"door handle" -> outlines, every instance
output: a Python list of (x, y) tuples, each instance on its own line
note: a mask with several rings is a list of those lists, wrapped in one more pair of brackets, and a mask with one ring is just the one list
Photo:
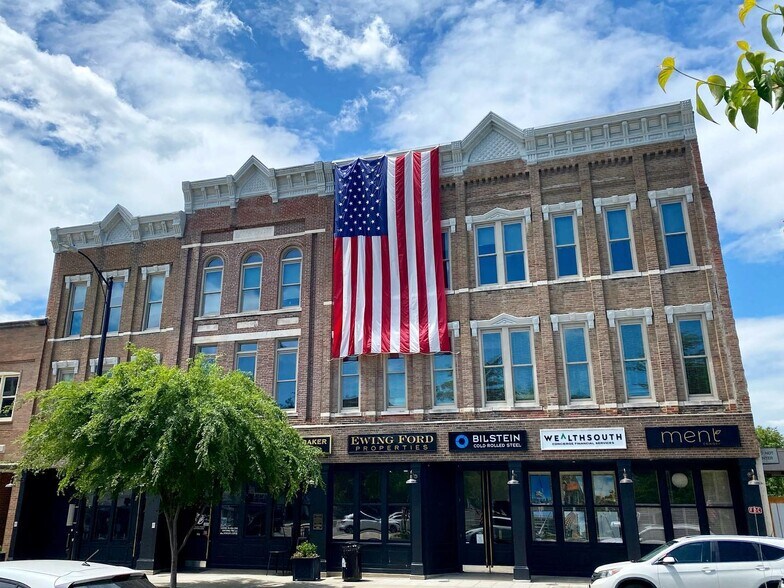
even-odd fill
[(757, 567), (756, 565), (756, 570), (761, 571), (765, 571), (770, 569), (770, 567), (768, 566), (762, 565), (758, 565)]
[(702, 572), (706, 574), (710, 574), (714, 572), (714, 569), (709, 567), (704, 567), (703, 569), (702, 567)]

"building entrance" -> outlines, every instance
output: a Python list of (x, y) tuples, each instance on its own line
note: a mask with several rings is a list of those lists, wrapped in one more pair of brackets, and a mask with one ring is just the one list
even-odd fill
[(459, 501), (460, 505), (459, 520), (462, 520), (461, 562), (462, 566), (483, 566), (489, 570), (498, 566), (513, 566), (513, 553), (512, 524), (507, 471), (467, 470), (462, 472), (462, 494)]

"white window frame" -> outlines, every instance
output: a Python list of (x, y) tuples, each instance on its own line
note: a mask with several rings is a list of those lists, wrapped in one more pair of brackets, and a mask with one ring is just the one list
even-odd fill
[[(706, 313), (676, 313), (673, 319), (677, 336), (681, 370), (684, 386), (685, 396), (688, 401), (709, 401), (718, 399), (712, 359), (711, 347), (708, 334)], [(703, 344), (705, 349), (706, 363), (708, 374), (708, 380), (710, 388), (710, 394), (700, 394), (692, 395), (689, 390), (685, 364), (685, 358), (680, 327), (680, 322), (684, 320), (699, 320), (701, 327), (701, 332), (703, 339)]]
[[(565, 384), (565, 398), (568, 405), (595, 404), (596, 400), (596, 393), (593, 372), (591, 347), (589, 330), (594, 327), (587, 321), (575, 321), (565, 322), (559, 322), (559, 335), (562, 354), (562, 366)], [(582, 328), (583, 332), (589, 380), (590, 392), (590, 397), (581, 399), (571, 399), (566, 345), (565, 338), (565, 330), (576, 327)]]
[(445, 282), (445, 290), (451, 291), (453, 287), (453, 274), (451, 238), (451, 232), (450, 228), (441, 228), (441, 236), (442, 240), (445, 238), (446, 249), (447, 257), (442, 259), (442, 265), (449, 267), (449, 272), (444, 274)]
[[(658, 200), (659, 221), (658, 222), (661, 235), (661, 241), (664, 251), (667, 269), (673, 269), (690, 268), (696, 266), (696, 253), (694, 247), (686, 198), (682, 197), (669, 198)], [(661, 210), (661, 206), (679, 202), (684, 220), (684, 226), (686, 233), (689, 258), (689, 264), (675, 265), (674, 267), (670, 262), (663, 217)]]
[[(431, 407), (435, 409), (446, 409), (455, 408), (457, 404), (456, 367), (456, 356), (454, 350), (454, 341), (451, 346), (452, 351), (436, 353), (432, 354), (430, 364), (431, 386)], [(452, 361), (452, 367), (451, 367), (453, 387), (452, 397), (453, 399), (451, 403), (437, 404), (436, 401), (436, 371), (447, 371), (445, 370), (436, 370), (435, 365), (435, 357), (442, 354), (450, 354)]]
[[(279, 269), (278, 308), (285, 308), (296, 309), (302, 307), (302, 278), (304, 262), (304, 254), (302, 248), (298, 246), (292, 246), (286, 248), (281, 255)], [(283, 281), (284, 271), (284, 267), (288, 264), (294, 263), (299, 263), (299, 279), (297, 283), (299, 290), (299, 304), (296, 306), (283, 306), (283, 291), (284, 285)], [(285, 256), (293, 250), (299, 251), (299, 258), (286, 259)], [(286, 286), (291, 286), (295, 284), (289, 284)]]
[[(15, 406), (21, 384), (21, 373), (17, 372), (0, 372), (0, 393), (3, 399), (8, 398), (12, 398), (11, 405), (11, 413), (7, 416), (0, 416), (0, 422), (8, 422), (12, 421), (15, 410)], [(17, 378), (17, 382), (13, 397), (9, 396), (5, 396), (5, 386), (6, 380), (11, 377)]]
[[(218, 343), (213, 343), (211, 344), (206, 344), (196, 345), (195, 350), (195, 355), (203, 354), (207, 358), (212, 358), (206, 360), (216, 364), (217, 364), (218, 350)], [(215, 354), (209, 354), (204, 352), (203, 349), (209, 347), (215, 347)]]
[[(480, 350), (480, 374), (482, 389), (482, 407), (519, 407), (538, 406), (539, 401), (537, 375), (537, 365), (534, 333), (538, 331), (538, 320), (536, 324), (519, 324), (507, 327), (501, 326), (478, 329), (478, 342)], [(513, 370), (510, 338), (513, 332), (521, 332), (528, 331), (531, 350), (531, 354), (534, 390), (534, 399), (515, 402), (514, 395)], [(489, 333), (499, 333), (501, 338), (502, 365), (504, 376), (504, 401), (488, 401), (486, 394), (484, 347), (482, 336)]]
[[(526, 284), (530, 282), (530, 270), (528, 262), (528, 253), (526, 223), (524, 218), (511, 218), (488, 223), (479, 223), (474, 226), (474, 252), (476, 261), (475, 266), (475, 274), (476, 284), (478, 288), (500, 286), (510, 284)], [(503, 236), (503, 227), (510, 224), (519, 224), (521, 228), (522, 248), (525, 276), (525, 280), (507, 281), (505, 258), (506, 253)], [(479, 265), (478, 239), (477, 235), (479, 230), (488, 227), (494, 227), (494, 233), (496, 268), (498, 280), (495, 284), (480, 284)]]
[[(147, 282), (145, 290), (143, 326), (143, 330), (160, 330), (163, 322), (163, 305), (165, 297), (166, 286), (166, 282), (168, 275), (168, 271), (156, 271), (156, 272), (143, 273), (143, 279)], [(157, 276), (162, 276), (163, 284), (160, 301), (151, 302), (150, 298), (152, 279), (147, 279), (156, 277)], [(150, 327), (149, 323), (150, 315), (150, 309), (152, 304), (160, 304), (161, 307), (160, 320), (158, 325), (154, 327)]]
[[(258, 251), (250, 251), (244, 255), (242, 263), (240, 267), (240, 284), (238, 306), (239, 313), (250, 313), (259, 312), (261, 308), (261, 300), (263, 276), (264, 256)], [(243, 309), (244, 292), (247, 290), (254, 290), (259, 289), (259, 304), (257, 308), (253, 309)], [(257, 287), (250, 288), (246, 288), (245, 277), (245, 269), (259, 267), (259, 283)], [(261, 257), (261, 261), (257, 262), (247, 262), (248, 258), (255, 253)]]
[[(221, 312), (223, 284), (226, 264), (222, 257), (214, 255), (208, 258), (205, 262), (202, 273), (201, 297), (200, 306), (200, 316), (220, 316)], [(221, 275), (220, 288), (216, 291), (206, 292), (207, 275), (210, 273), (217, 273), (219, 270)], [(207, 314), (205, 311), (206, 296), (218, 294), (218, 308), (217, 312)], [(220, 266), (209, 267), (209, 264), (216, 260), (220, 261)]]
[[(640, 318), (617, 319), (617, 336), (619, 347), (619, 352), (621, 367), (623, 374), (624, 389), (626, 401), (630, 403), (649, 402), (655, 399), (650, 356), (650, 349), (648, 341), (647, 325), (651, 324), (647, 320)], [(647, 397), (631, 397), (629, 394), (628, 384), (626, 376), (624, 348), (621, 332), (621, 326), (635, 324), (639, 325), (641, 329), (646, 366), (646, 374), (648, 382), (649, 394)]]
[[(276, 340), (275, 345), (274, 385), (274, 401), (280, 407), (278, 396), (278, 386), (280, 382), (290, 382), (293, 380), (279, 380), (278, 373), (278, 368), (279, 356), (283, 354), (294, 354), (296, 359), (295, 364), (294, 381), (294, 406), (291, 408), (280, 408), (287, 413), (292, 413), (296, 411), (298, 396), (298, 374), (300, 354), (299, 338), (294, 337), (292, 338), (284, 338)], [(280, 345), (282, 341), (297, 341), (297, 348), (281, 348)]]
[[(382, 355), (383, 361), (384, 385), (384, 410), (387, 412), (403, 412), (408, 410), (408, 360), (405, 354), (393, 353)], [(404, 393), (405, 402), (403, 406), (390, 406), (389, 401), (388, 376), (389, 376), (388, 367), (388, 360), (393, 356), (399, 356), (399, 358), (403, 360), (404, 371), (403, 369)]]
[[(579, 231), (579, 226), (576, 211), (571, 211), (560, 213), (551, 213), (550, 215), (553, 262), (555, 273), (555, 278), (557, 281), (564, 280), (566, 281), (578, 279), (583, 277)], [(556, 243), (556, 234), (555, 219), (569, 216), (572, 219), (577, 271), (577, 274), (565, 276), (560, 276), (557, 253), (558, 247)]]
[[(67, 282), (66, 287), (69, 292), (65, 330), (64, 336), (74, 338), (80, 337), (84, 327), (84, 321), (87, 304), (87, 298), (90, 285), (90, 280), (84, 279), (80, 279)], [(71, 332), (73, 320), (73, 314), (78, 311), (73, 309), (73, 305), (77, 288), (83, 285), (85, 288), (85, 294), (84, 305), (80, 311), (82, 314), (82, 321), (79, 333), (73, 334)], [(73, 277), (81, 278), (84, 276), (74, 276)]]
[(55, 378), (55, 383), (59, 382), (60, 373), (71, 373), (75, 377), (78, 372), (79, 366), (79, 360), (59, 360), (51, 362), (52, 374)]
[[(603, 208), (604, 225), (606, 240), (606, 250), (607, 250), (610, 273), (616, 275), (630, 274), (639, 272), (638, 266), (631, 214), (631, 208), (627, 205), (611, 206)], [(630, 251), (632, 263), (632, 268), (628, 270), (623, 270), (615, 271), (613, 268), (613, 261), (609, 227), (608, 212), (623, 210), (625, 214), (627, 229), (629, 237)]]
[(339, 365), (339, 371), (338, 375), (339, 379), (339, 383), (338, 387), (339, 391), (339, 411), (346, 413), (356, 413), (360, 411), (361, 395), (362, 391), (361, 378), (362, 371), (361, 366), (360, 356), (357, 355), (353, 356), (348, 356), (356, 359), (357, 368), (357, 372), (356, 376), (352, 375), (347, 377), (357, 378), (357, 407), (344, 407), (343, 402), (343, 387), (344, 381), (343, 366), (347, 358), (341, 358)]
[[(254, 372), (251, 379), (255, 382), (256, 380), (256, 374), (258, 366), (258, 341), (236, 341), (234, 349), (234, 355), (233, 368), (235, 371), (239, 371), (239, 361), (240, 357), (247, 357), (252, 354), (254, 358)], [(240, 351), (240, 346), (246, 344), (254, 344), (256, 348), (252, 351)]]

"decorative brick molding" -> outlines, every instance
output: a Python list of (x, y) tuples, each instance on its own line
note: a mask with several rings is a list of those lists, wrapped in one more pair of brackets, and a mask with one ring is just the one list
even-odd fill
[(594, 198), (593, 201), (596, 214), (602, 214), (602, 207), (608, 207), (612, 206), (628, 204), (631, 210), (635, 210), (637, 206), (637, 195), (633, 193), (629, 194), (623, 195), (617, 195), (601, 198)]
[(468, 232), (473, 230), (473, 225), (498, 221), (515, 220), (519, 220), (524, 219), (527, 225), (531, 223), (531, 209), (527, 208), (516, 210), (509, 210), (501, 208), (495, 208), (490, 211), (480, 215), (466, 216), (465, 220)]
[(491, 319), (485, 320), (474, 320), (470, 321), (472, 336), (477, 336), (479, 330), (506, 327), (523, 327), (532, 326), (535, 332), (539, 332), (539, 328), (540, 320), (538, 316), (532, 316), (520, 317), (502, 313)]
[(78, 275), (65, 276), (65, 286), (66, 290), (70, 290), (71, 284), (76, 283), (86, 283), (88, 288), (90, 287), (91, 283), (92, 274), (82, 274)]
[[(119, 362), (119, 357), (104, 357), (104, 366), (116, 366)], [(97, 368), (98, 360), (97, 358), (90, 358), (89, 361), (90, 372), (95, 373)]]
[(121, 270), (115, 270), (104, 272), (102, 272), (103, 277), (107, 279), (111, 277), (115, 281), (122, 281), (127, 282), (129, 277), (129, 269), (125, 269)]
[(595, 327), (595, 315), (593, 311), (588, 312), (573, 313), (559, 314), (551, 314), (550, 316), (552, 325), (554, 331), (559, 331), (559, 324), (574, 323), (587, 323), (589, 328), (592, 329)]
[(683, 197), (685, 196), (687, 202), (693, 202), (693, 190), (692, 186), (682, 186), (684, 187), (670, 188), (661, 190), (649, 191), (648, 196), (651, 206), (656, 207), (659, 200)]
[(688, 304), (676, 306), (665, 306), (664, 308), (668, 323), (673, 323), (674, 319), (674, 316), (688, 314), (704, 314), (707, 320), (713, 320), (713, 310), (712, 303), (706, 302), (707, 303), (693, 304)]
[(647, 325), (652, 325), (652, 316), (653, 312), (651, 307), (643, 307), (645, 308), (614, 310), (607, 310), (606, 312), (610, 327), (614, 329), (617, 320), (632, 318), (644, 318)]
[(169, 277), (170, 273), (171, 264), (162, 264), (164, 265), (147, 266), (141, 268), (142, 278), (143, 281), (146, 281), (148, 275), (155, 274), (163, 273), (167, 279)]
[(454, 233), (456, 228), (456, 218), (450, 218), (448, 219), (441, 219), (441, 228), (446, 229), (448, 228), (450, 233)]
[(68, 369), (73, 371), (73, 373), (78, 373), (79, 367), (79, 360), (61, 360), (57, 361), (54, 361), (51, 363), (52, 375), (57, 375), (58, 370), (62, 369), (64, 370)]
[(555, 214), (563, 212), (569, 212), (576, 211), (577, 216), (582, 216), (583, 208), (583, 204), (581, 200), (578, 201), (566, 202), (550, 205), (542, 205), (542, 214), (545, 221), (549, 219), (550, 214)]

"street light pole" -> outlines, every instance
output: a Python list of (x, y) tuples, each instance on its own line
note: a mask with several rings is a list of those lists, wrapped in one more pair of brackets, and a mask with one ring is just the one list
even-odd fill
[(94, 269), (100, 281), (104, 283), (106, 287), (104, 291), (104, 308), (99, 349), (98, 362), (96, 368), (96, 375), (101, 376), (103, 372), (103, 367), (106, 341), (109, 324), (109, 318), (111, 306), (111, 297), (113, 286), (113, 277), (105, 278), (100, 270), (89, 256), (79, 249), (73, 246), (66, 244), (60, 244), (65, 249), (77, 253), (84, 257), (91, 265)]

